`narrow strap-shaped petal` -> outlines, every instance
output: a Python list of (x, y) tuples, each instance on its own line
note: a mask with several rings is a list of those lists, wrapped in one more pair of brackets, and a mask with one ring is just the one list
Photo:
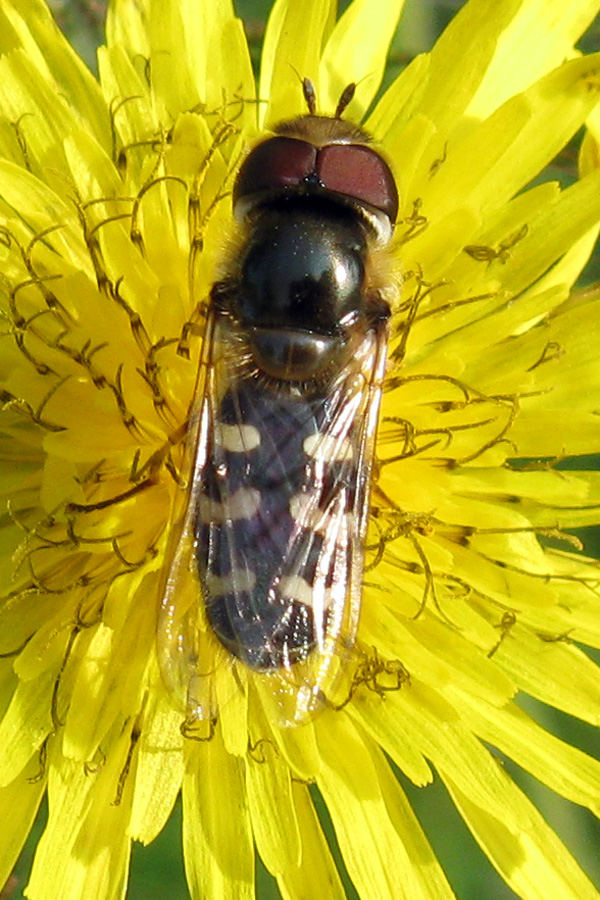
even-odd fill
[(288, 0), (277, 0), (273, 7), (266, 28), (262, 56), (259, 95), (259, 101), (269, 101), (261, 103), (259, 124), (270, 128), (275, 122), (307, 112), (302, 95), (301, 79), (310, 78), (315, 86), (319, 105), (320, 99), (319, 64), (322, 48), (334, 24), (335, 6), (331, 0), (308, 0), (301, 4)]
[(369, 107), (380, 85), (385, 68), (387, 56), (404, 4), (404, 0), (359, 0), (350, 5), (336, 25), (325, 47), (320, 67), (320, 82), (321, 95), (318, 100), (324, 111), (331, 115), (336, 107), (343, 91), (350, 82), (356, 82), (356, 95), (349, 108), (351, 116), (360, 121)]
[(563, 900), (598, 900), (598, 893), (562, 843), (527, 797), (516, 786), (498, 764), (497, 779), (503, 790), (502, 806), (511, 810), (511, 821), (507, 822), (504, 816), (477, 804), (467, 792), (458, 788), (451, 778), (443, 776), (453, 800), (479, 844), (510, 887), (524, 900), (546, 900), (550, 896), (559, 897)]
[(406, 897), (415, 900), (448, 900), (453, 896), (434, 855), (402, 795), (399, 784), (392, 777), (373, 745), (344, 717), (324, 716), (319, 729), (319, 742), (325, 767), (317, 783), (329, 809), (343, 856), (351, 878), (361, 896), (390, 900)]
[(183, 839), (187, 878), (193, 900), (254, 900), (254, 851), (250, 820), (244, 784), (244, 765), (241, 759), (226, 753), (218, 729), (210, 740), (200, 743), (189, 741), (187, 747), (187, 770), (183, 782), (183, 802), (184, 820)]

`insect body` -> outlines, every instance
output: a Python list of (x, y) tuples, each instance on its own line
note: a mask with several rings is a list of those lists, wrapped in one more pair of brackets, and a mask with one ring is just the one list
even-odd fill
[[(358, 619), (372, 458), (387, 343), (389, 306), (372, 259), (390, 239), (399, 201), (391, 171), (364, 131), (339, 119), (310, 114), (278, 126), (275, 135), (257, 146), (243, 162), (234, 190), (234, 210), (242, 232), (241, 245), (212, 289), (203, 360), (205, 369), (192, 488), (163, 606), (163, 670), (187, 692), (188, 713), (201, 718), (212, 714), (198, 698), (202, 635), (259, 675), (293, 686), (297, 696), (293, 719), (319, 704), (335, 657), (353, 644)], [(190, 568), (184, 546), (191, 545), (201, 593), (201, 604), (178, 599), (178, 569)], [(177, 656), (174, 680), (172, 654)]]

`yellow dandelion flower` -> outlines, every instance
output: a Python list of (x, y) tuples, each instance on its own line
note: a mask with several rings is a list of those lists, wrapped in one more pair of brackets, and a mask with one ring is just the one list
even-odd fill
[[(600, 521), (600, 477), (559, 462), (599, 451), (598, 293), (573, 291), (600, 228), (600, 54), (580, 55), (574, 46), (600, 8), (598, 0), (469, 0), (431, 52), (415, 59), (377, 100), (387, 53), (402, 7), (400, 0), (355, 0), (338, 21), (330, 0), (276, 0), (265, 35), (259, 84), (255, 85), (243, 29), (228, 0), (114, 0), (108, 14), (107, 45), (99, 50), (99, 82), (59, 34), (42, 0), (4, 0), (0, 8), (0, 808), (10, 814), (10, 827), (0, 829), (0, 885), (5, 883), (45, 796), (48, 816), (25, 894), (33, 900), (116, 899), (125, 895), (131, 840), (149, 843), (161, 831), (180, 793), (189, 892), (194, 899), (254, 898), (256, 852), (287, 899), (347, 896), (321, 821), (323, 801), (334, 829), (344, 866), (362, 900), (438, 900), (455, 896), (397, 778), (390, 761), (418, 787), (440, 778), (474, 837), (511, 889), (525, 900), (590, 900), (600, 894), (498, 760), (504, 755), (564, 797), (597, 813), (600, 807), (600, 764), (549, 733), (522, 709), (526, 696), (599, 725), (600, 673), (584, 647), (600, 647), (600, 569), (568, 531)], [(389, 357), (383, 386), (367, 534), (362, 609), (355, 648), (328, 661), (337, 678), (323, 681), (321, 708), (294, 726), (279, 719), (270, 676), (227, 653), (207, 627), (194, 567), (180, 566), (182, 581), (166, 583), (177, 615), (196, 617), (193, 637), (202, 651), (196, 659), (177, 662), (185, 636), (161, 619), (171, 540), (192, 480), (187, 470), (207, 302), (235, 231), (230, 203), (237, 170), (248, 149), (280, 121), (307, 113), (297, 72), (314, 83), (318, 113), (332, 116), (348, 83), (356, 83), (343, 117), (361, 123), (390, 162), (401, 198), (389, 260), (392, 295)], [(579, 181), (566, 188), (532, 181), (585, 123)], [(189, 692), (182, 710), (177, 686)]]

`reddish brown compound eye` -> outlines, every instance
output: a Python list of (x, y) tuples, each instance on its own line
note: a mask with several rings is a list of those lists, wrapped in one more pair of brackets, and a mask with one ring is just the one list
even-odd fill
[(234, 190), (234, 204), (268, 192), (275, 194), (280, 192), (310, 190), (334, 193), (383, 213), (394, 223), (398, 212), (398, 194), (396, 184), (389, 166), (376, 150), (366, 145), (346, 143), (332, 143), (319, 147), (300, 139), (278, 136), (269, 139), (258, 145), (249, 155), (241, 167)]
[(317, 148), (308, 142), (289, 137), (273, 137), (261, 143), (252, 150), (244, 162), (239, 172), (234, 190), (234, 205), (240, 199), (269, 190), (277, 190), (294, 187), (303, 184), (306, 178), (316, 171)]
[(398, 212), (398, 194), (396, 184), (390, 169), (380, 154), (371, 147), (355, 144), (330, 144), (320, 149), (317, 156), (317, 175), (327, 190), (342, 194), (382, 212), (394, 223)]

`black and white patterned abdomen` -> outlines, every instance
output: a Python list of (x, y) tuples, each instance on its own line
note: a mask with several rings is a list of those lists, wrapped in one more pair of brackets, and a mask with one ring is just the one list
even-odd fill
[[(321, 395), (302, 396), (292, 393), (279, 393), (250, 379), (238, 382), (225, 393), (214, 420), (196, 516), (196, 554), (209, 624), (222, 645), (251, 668), (284, 667), (305, 658), (323, 634), (336, 579), (347, 584), (350, 548), (344, 536), (353, 496), (354, 454), (343, 423), (338, 423), (338, 434), (332, 438), (331, 427), (336, 418), (331, 400)], [(342, 533), (328, 531), (323, 525), (334, 510)]]

